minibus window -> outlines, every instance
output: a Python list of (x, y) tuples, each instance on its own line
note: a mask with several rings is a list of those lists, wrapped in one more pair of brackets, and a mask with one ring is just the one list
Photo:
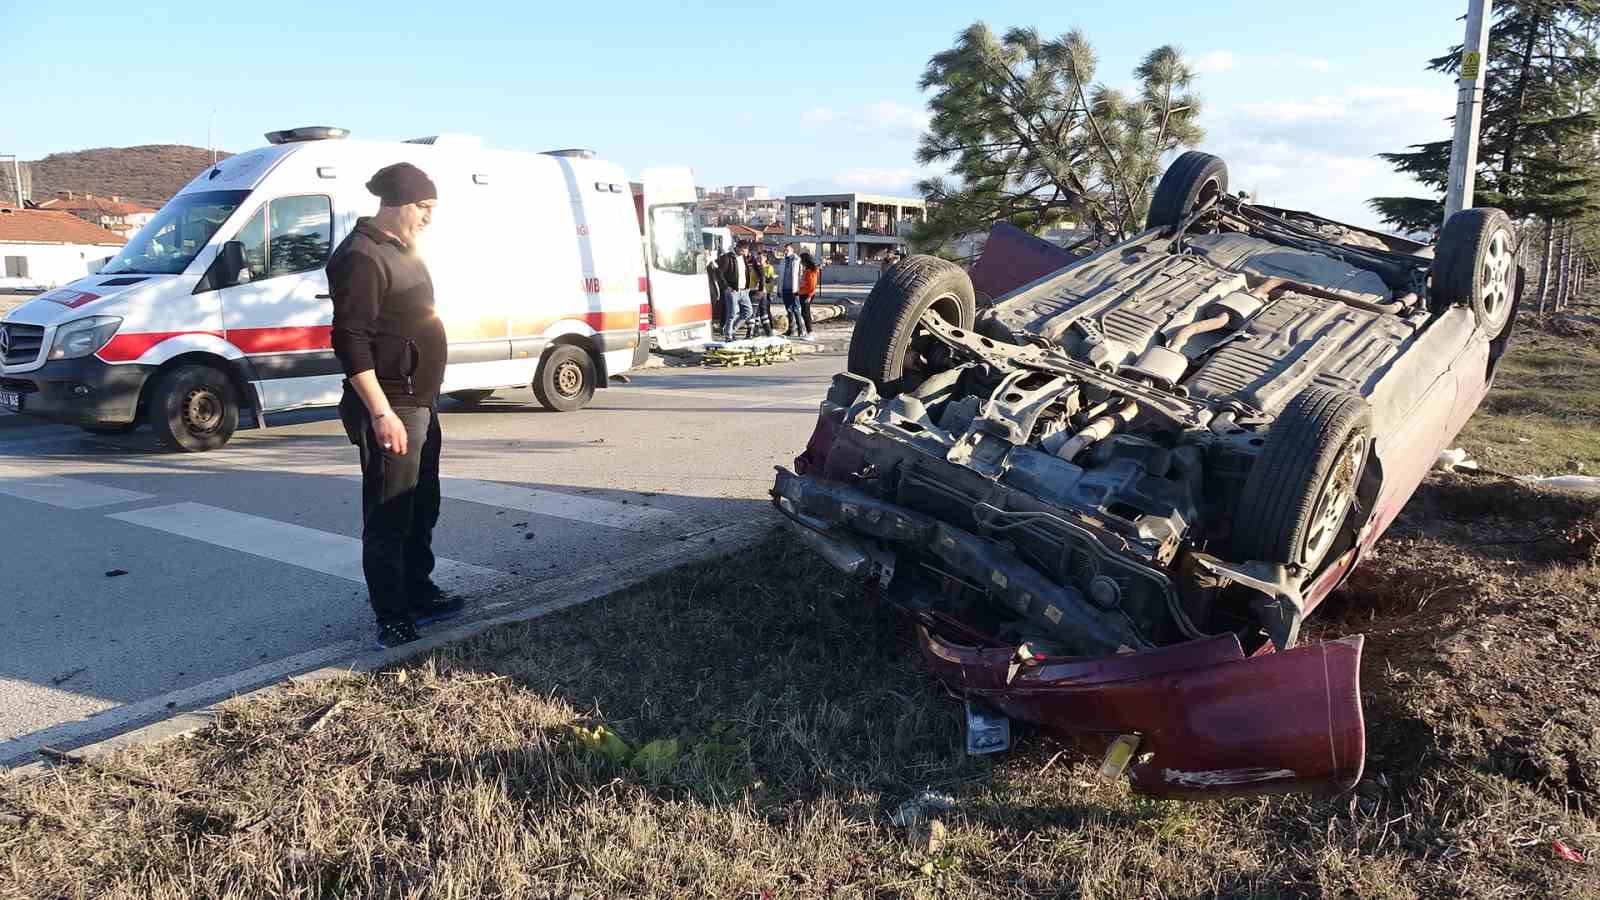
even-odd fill
[(331, 206), (329, 197), (320, 195), (279, 198), (270, 203), (270, 277), (318, 269), (325, 263), (331, 248)]
[(250, 281), (257, 281), (267, 277), (267, 245), (265, 224), (266, 212), (264, 208), (255, 213), (241, 228), (234, 239), (242, 244), (250, 275)]
[(697, 274), (697, 262), (701, 240), (699, 227), (695, 221), (692, 204), (674, 204), (651, 207), (651, 225), (652, 253), (655, 267), (666, 272), (690, 275)]
[(206, 191), (181, 194), (167, 203), (148, 224), (137, 233), (109, 263), (100, 270), (100, 274), (178, 274), (183, 272), (226, 220), (249, 195), (249, 191)]

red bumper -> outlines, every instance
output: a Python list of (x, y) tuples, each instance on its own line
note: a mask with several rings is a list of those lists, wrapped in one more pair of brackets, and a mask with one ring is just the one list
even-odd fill
[(949, 685), (1004, 711), (1010, 718), (1065, 732), (1141, 736), (1134, 763), (1127, 769), (1136, 792), (1172, 797), (1298, 792), (1335, 793), (1355, 786), (1364, 766), (1364, 722), (1358, 689), (1362, 636), (1246, 658), (1235, 636), (1226, 635), (1134, 654), (1045, 662), (1013, 668), (1014, 650), (959, 646), (918, 627), (924, 658)]

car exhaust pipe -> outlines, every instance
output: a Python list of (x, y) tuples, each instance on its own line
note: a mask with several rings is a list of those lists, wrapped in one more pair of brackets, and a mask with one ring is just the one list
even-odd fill
[(1093, 419), (1082, 429), (1062, 445), (1055, 455), (1069, 462), (1082, 451), (1110, 435), (1118, 429), (1131, 423), (1138, 415), (1138, 404), (1132, 400), (1127, 400), (1116, 412), (1101, 415)]

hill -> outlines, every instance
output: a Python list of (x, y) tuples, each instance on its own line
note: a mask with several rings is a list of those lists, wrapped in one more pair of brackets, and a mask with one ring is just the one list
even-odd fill
[[(211, 162), (211, 150), (181, 145), (144, 145), (122, 148), (101, 148), (51, 154), (40, 160), (26, 163), (25, 185), (31, 174), (31, 199), (47, 200), (59, 191), (87, 192), (103, 196), (116, 196), (158, 207), (179, 190)], [(218, 159), (231, 155), (218, 152)], [(9, 177), (3, 179), (9, 187)]]

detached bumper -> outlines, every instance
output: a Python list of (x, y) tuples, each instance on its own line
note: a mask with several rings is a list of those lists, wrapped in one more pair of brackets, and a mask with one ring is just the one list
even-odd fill
[(1014, 667), (1015, 650), (959, 646), (918, 627), (924, 658), (946, 683), (1002, 710), (1010, 717), (1061, 731), (1140, 736), (1134, 763), (1128, 769), (1135, 791), (1155, 796), (1190, 797), (1293, 792), (1336, 793), (1354, 787), (1364, 770), (1365, 739), (1358, 681), (1363, 638), (1359, 636), (1246, 658), (1233, 634), (1132, 654), (1088, 659), (1080, 658)]
[(135, 421), (139, 399), (145, 383), (156, 367), (131, 364), (110, 365), (91, 356), (81, 359), (50, 362), (37, 369), (22, 374), (0, 373), (0, 390), (17, 393), (22, 399), (20, 413), (71, 425), (121, 425)]

